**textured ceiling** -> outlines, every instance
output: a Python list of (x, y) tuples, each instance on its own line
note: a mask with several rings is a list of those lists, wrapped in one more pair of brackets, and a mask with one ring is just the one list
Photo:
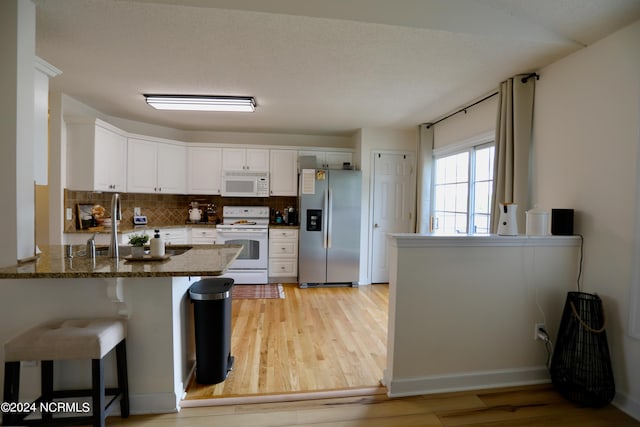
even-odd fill
[[(346, 135), (365, 127), (409, 128), (434, 119), (496, 87), (500, 81), (515, 74), (534, 71), (640, 18), (640, 0), (325, 0), (319, 1), (277, 0), (37, 0), (37, 54), (64, 72), (50, 82), (52, 87), (108, 115), (185, 130), (204, 130)], [(160, 112), (145, 105), (142, 93), (253, 95), (259, 104), (256, 114)]]

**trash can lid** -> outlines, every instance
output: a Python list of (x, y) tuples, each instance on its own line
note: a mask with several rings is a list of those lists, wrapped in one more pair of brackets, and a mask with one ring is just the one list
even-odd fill
[(189, 288), (189, 297), (194, 300), (217, 300), (226, 299), (232, 296), (230, 292), (234, 284), (234, 280), (231, 278), (206, 278), (195, 283)]

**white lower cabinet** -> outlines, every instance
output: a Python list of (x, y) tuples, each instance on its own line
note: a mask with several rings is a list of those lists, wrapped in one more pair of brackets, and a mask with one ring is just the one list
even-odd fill
[[(163, 238), (165, 245), (185, 245), (189, 243), (187, 228), (169, 228), (159, 229), (160, 236)], [(130, 236), (134, 234), (147, 234), (151, 240), (154, 236), (155, 232), (153, 228), (149, 228), (143, 230), (127, 232), (122, 234), (122, 244), (127, 245)]]
[(201, 244), (207, 244), (205, 245), (215, 244), (217, 235), (215, 228), (206, 228), (194, 227), (190, 229), (190, 244), (196, 245)]
[[(166, 245), (184, 245), (188, 243), (187, 232), (187, 228), (171, 228), (169, 229), (160, 229), (160, 234), (164, 241)], [(152, 232), (150, 237), (154, 236)]]
[(290, 279), (297, 282), (298, 270), (298, 230), (287, 228), (271, 228), (269, 231), (269, 277), (275, 279)]

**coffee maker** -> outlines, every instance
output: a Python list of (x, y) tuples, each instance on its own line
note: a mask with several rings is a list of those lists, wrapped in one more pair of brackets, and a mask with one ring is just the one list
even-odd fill
[(286, 210), (286, 223), (289, 225), (297, 225), (298, 221), (297, 216), (298, 218), (297, 213), (294, 207), (288, 207), (284, 210)]

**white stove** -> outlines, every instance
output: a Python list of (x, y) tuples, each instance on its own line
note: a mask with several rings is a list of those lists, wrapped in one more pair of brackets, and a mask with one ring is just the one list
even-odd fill
[(269, 207), (236, 206), (223, 206), (223, 222), (215, 227), (219, 230), (245, 230), (254, 229), (259, 230), (268, 228), (269, 222)]
[(236, 284), (268, 284), (268, 241), (269, 207), (243, 206), (223, 206), (223, 222), (216, 227), (218, 240), (222, 243), (235, 244), (240, 244), (244, 247), (237, 259), (232, 263), (224, 277), (232, 277)]

